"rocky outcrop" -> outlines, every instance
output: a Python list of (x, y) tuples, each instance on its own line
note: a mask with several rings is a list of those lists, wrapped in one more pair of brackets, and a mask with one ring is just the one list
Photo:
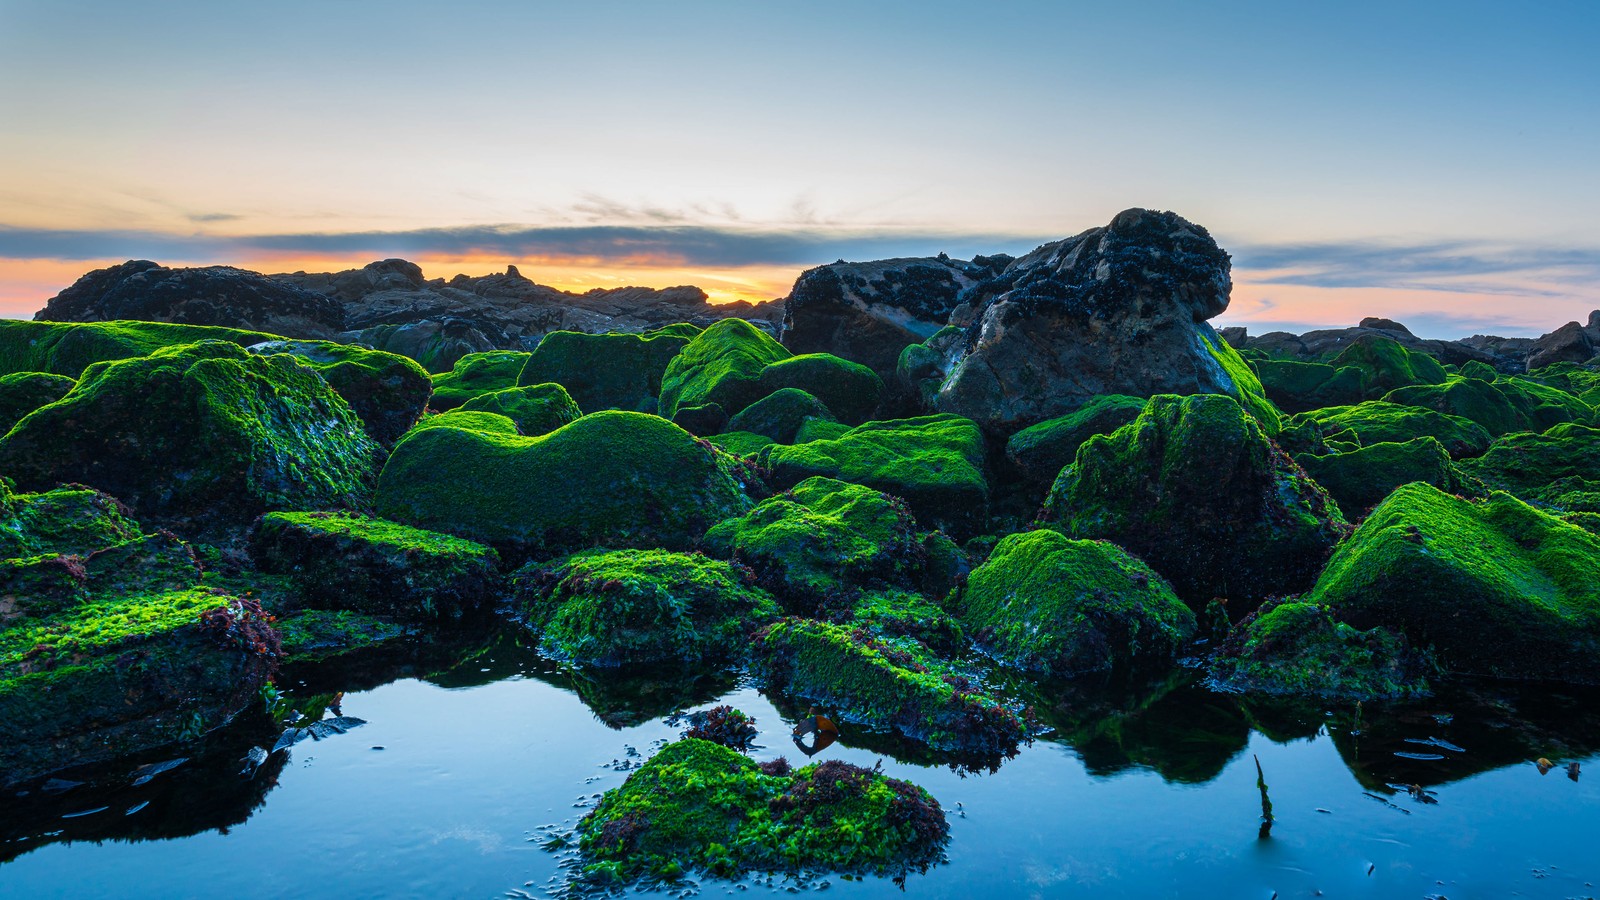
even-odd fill
[(1570, 322), (1534, 342), (1527, 359), (1527, 370), (1531, 372), (1561, 362), (1582, 363), (1594, 357), (1600, 349), (1600, 309), (1590, 313), (1587, 324), (1581, 325), (1577, 322)]

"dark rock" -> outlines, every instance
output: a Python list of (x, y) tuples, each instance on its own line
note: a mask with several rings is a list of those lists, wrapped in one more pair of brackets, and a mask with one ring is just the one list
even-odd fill
[(1593, 337), (1585, 327), (1576, 322), (1569, 322), (1554, 331), (1539, 338), (1534, 344), (1527, 358), (1527, 370), (1531, 372), (1559, 362), (1581, 363), (1596, 355), (1596, 346)]

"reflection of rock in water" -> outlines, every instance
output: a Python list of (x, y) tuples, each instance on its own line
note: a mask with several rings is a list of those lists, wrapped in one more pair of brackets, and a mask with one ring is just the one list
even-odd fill
[[(850, 725), (847, 735), (838, 735), (824, 742), (813, 738), (809, 752), (798, 735), (795, 742), (809, 758), (836, 743), (842, 746), (864, 750), (888, 757), (902, 763), (926, 766), (945, 766), (963, 775), (993, 773), (1006, 761), (1016, 756), (1016, 749), (1004, 754), (981, 754), (934, 750), (924, 744), (890, 732), (874, 731), (862, 725)], [(815, 716), (814, 707), (792, 696), (778, 692), (766, 686), (760, 686), (761, 692), (786, 721), (801, 723), (809, 716)]]
[(542, 669), (529, 669), (526, 674), (552, 685), (573, 692), (591, 711), (600, 722), (614, 729), (631, 727), (665, 716), (682, 709), (707, 703), (733, 690), (737, 683), (737, 675), (731, 672), (672, 669), (631, 670), (625, 673), (609, 670), (563, 667), (548, 664)]

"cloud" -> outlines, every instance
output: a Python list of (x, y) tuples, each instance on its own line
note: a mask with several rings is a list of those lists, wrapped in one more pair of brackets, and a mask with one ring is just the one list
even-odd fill
[(1324, 288), (1387, 288), (1544, 297), (1570, 296), (1573, 290), (1600, 283), (1600, 249), (1462, 242), (1405, 243), (1355, 242), (1242, 245), (1234, 248), (1235, 268), (1256, 284), (1297, 285)]

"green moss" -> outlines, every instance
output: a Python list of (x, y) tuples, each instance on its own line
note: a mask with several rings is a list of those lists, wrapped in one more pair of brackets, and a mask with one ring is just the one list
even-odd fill
[(1215, 596), (1248, 601), (1308, 587), (1347, 525), (1327, 495), (1264, 434), (1258, 422), (1230, 398), (1222, 395), (1153, 396), (1136, 420), (1113, 433), (1092, 437), (1080, 447), (1074, 464), (1061, 471), (1046, 504), (1046, 515), (1074, 537), (1105, 538), (1129, 549), (1164, 575), (1191, 608), (1200, 609)]
[(263, 516), (251, 538), (251, 552), (257, 567), (268, 573), (286, 576), (297, 586), (306, 605), (396, 616), (405, 619), (428, 619), (455, 615), (490, 604), (500, 593), (496, 551), (474, 542), (366, 516), (328, 512), (275, 512)]
[(1436, 360), (1425, 354), (1411, 351), (1392, 339), (1375, 335), (1362, 335), (1337, 354), (1330, 362), (1335, 368), (1356, 367), (1362, 374), (1363, 387), (1366, 399), (1376, 399), (1397, 388), (1420, 384), (1440, 384), (1446, 381), (1448, 374)]
[(1142, 410), (1146, 401), (1142, 398), (1120, 395), (1104, 395), (1094, 398), (1072, 413), (1042, 422), (1017, 432), (1006, 443), (1006, 455), (1031, 481), (1052, 483), (1063, 468), (1072, 462), (1080, 445), (1093, 435), (1110, 433), (1134, 420)]
[(338, 657), (400, 643), (413, 636), (412, 629), (386, 618), (345, 610), (306, 609), (276, 621), (275, 627), (281, 635), (285, 665), (320, 662)]
[(1197, 334), (1202, 344), (1228, 377), (1233, 389), (1227, 393), (1244, 409), (1256, 419), (1267, 435), (1276, 435), (1280, 428), (1281, 414), (1268, 398), (1266, 392), (1255, 371), (1240, 355), (1207, 325), (1201, 325)]
[(216, 327), (133, 321), (80, 323), (40, 322), (0, 319), (0, 375), (24, 372), (47, 373), (77, 378), (93, 363), (145, 356), (161, 348), (207, 340), (224, 341), (246, 346), (276, 339), (276, 335)]
[(813, 353), (800, 355), (770, 363), (760, 372), (759, 383), (760, 394), (771, 394), (790, 388), (801, 390), (813, 396), (844, 423), (856, 425), (870, 419), (881, 401), (884, 389), (883, 380), (869, 367), (825, 353)]
[(748, 645), (750, 632), (776, 618), (779, 612), (772, 598), (753, 584), (754, 576), (727, 563), (692, 554), (652, 550), (588, 551), (551, 566), (520, 575), (521, 612), (541, 638), (540, 649), (554, 658), (598, 667), (627, 667), (668, 663), (689, 664), (736, 659)]
[(693, 434), (700, 436), (710, 436), (718, 433), (729, 425), (728, 413), (716, 402), (692, 407), (679, 407), (671, 418), (674, 424)]
[(131, 506), (142, 517), (193, 528), (247, 522), (266, 509), (331, 507), (364, 503), (378, 449), (350, 408), (315, 371), (287, 355), (255, 356), (234, 344), (214, 341), (160, 349), (145, 357), (92, 365), (67, 397), (28, 416), (0, 441), (0, 468), (26, 487), (41, 488), (64, 482), (80, 482), (107, 491)]
[(1072, 540), (1048, 529), (1010, 535), (997, 544), (985, 563), (972, 571), (958, 601), (962, 621), (977, 642), (1005, 664), (1036, 674), (1067, 677), (1172, 658), (1195, 633), (1195, 616), (1152, 569), (1114, 544), (1101, 541)]
[(1360, 368), (1353, 366), (1338, 368), (1327, 364), (1289, 360), (1263, 360), (1255, 363), (1255, 369), (1269, 399), (1282, 410), (1291, 414), (1332, 406), (1357, 404), (1365, 399), (1364, 374)]
[(1239, 625), (1212, 667), (1217, 684), (1228, 690), (1360, 700), (1403, 698), (1428, 694), (1429, 688), (1425, 675), (1431, 665), (1411, 650), (1403, 637), (1381, 626), (1362, 631), (1337, 621), (1327, 608), (1311, 602), (1288, 602), (1264, 608)]
[(921, 788), (837, 760), (813, 765), (793, 773), (767, 774), (754, 761), (725, 746), (695, 738), (684, 738), (663, 748), (619, 787), (608, 792), (577, 828), (588, 880), (606, 882), (675, 878), (694, 869), (730, 879), (747, 870), (892, 874), (936, 863), (948, 838), (948, 826), (938, 803)]
[(984, 475), (985, 445), (981, 432), (971, 420), (949, 414), (867, 423), (830, 438), (810, 438), (810, 423), (796, 439), (807, 441), (793, 446), (774, 445), (762, 452), (760, 463), (771, 469), (774, 483), (782, 488), (818, 475), (861, 484), (904, 498), (921, 520), (956, 532), (966, 532), (985, 517), (989, 491)]
[(785, 494), (769, 498), (742, 517), (729, 519), (711, 528), (704, 540), (709, 552), (747, 564), (761, 574), (762, 582), (797, 610), (846, 607), (861, 589), (916, 582), (926, 560), (913, 518), (902, 502), (868, 487), (816, 476), (803, 481)]
[(761, 450), (775, 442), (765, 435), (741, 431), (728, 431), (721, 434), (711, 436), (707, 439), (720, 450), (734, 457), (752, 460), (758, 457)]
[(77, 485), (65, 486), (37, 494), (15, 494), (6, 479), (0, 478), (0, 558), (17, 558), (62, 554), (86, 556), (98, 549), (140, 538), (140, 526), (117, 501), (106, 494)]
[(732, 318), (716, 322), (692, 340), (668, 365), (661, 383), (660, 413), (670, 418), (680, 408), (716, 403), (730, 415), (735, 415), (764, 394), (761, 382), (763, 371), (768, 365), (791, 357), (790, 352), (769, 335), (742, 319)]
[(4, 434), (26, 415), (63, 397), (75, 386), (75, 380), (69, 377), (43, 373), (23, 372), (0, 376), (0, 435)]
[(1483, 427), (1469, 420), (1432, 410), (1383, 401), (1367, 401), (1356, 405), (1321, 409), (1297, 415), (1291, 420), (1296, 427), (1308, 422), (1315, 423), (1322, 436), (1329, 440), (1339, 440), (1365, 446), (1377, 443), (1398, 443), (1424, 436), (1433, 437), (1441, 443), (1454, 459), (1479, 455), (1487, 449), (1493, 439)]
[(1496, 439), (1482, 456), (1457, 463), (1463, 473), (1477, 479), (1490, 488), (1506, 491), (1527, 502), (1570, 510), (1600, 512), (1600, 441), (1600, 429), (1578, 424), (1561, 424), (1539, 434), (1513, 434)]
[(813, 417), (803, 420), (800, 429), (795, 435), (792, 443), (799, 444), (822, 440), (835, 440), (842, 437), (851, 431), (851, 426), (847, 426), (841, 423), (820, 418)]
[(953, 326), (945, 326), (921, 343), (908, 345), (901, 352), (896, 364), (895, 379), (902, 388), (916, 398), (924, 409), (932, 409), (936, 396), (956, 356), (965, 345), (965, 329)]
[(458, 408), (444, 413), (426, 416), (414, 426), (407, 436), (429, 429), (442, 427), (459, 429), (487, 434), (520, 435), (517, 424), (507, 416), (498, 413), (482, 411), (471, 411)]
[(1498, 379), (1501, 375), (1491, 366), (1478, 360), (1470, 360), (1460, 366), (1458, 374), (1466, 378), (1493, 381)]
[(838, 711), (840, 720), (897, 733), (937, 750), (990, 754), (1011, 752), (1027, 733), (1021, 716), (978, 688), (969, 677), (943, 662), (914, 641), (889, 641), (862, 630), (804, 619), (786, 619), (768, 629), (755, 646), (757, 671), (769, 679), (769, 685)]
[(747, 407), (727, 423), (729, 431), (753, 433), (769, 438), (772, 443), (792, 444), (807, 420), (813, 418), (831, 422), (836, 420), (829, 408), (813, 395), (796, 388), (783, 388), (770, 394)]
[(312, 368), (348, 403), (374, 439), (386, 446), (391, 445), (419, 419), (427, 407), (432, 388), (428, 373), (408, 357), (355, 346), (325, 341), (279, 340), (250, 346), (252, 354), (289, 354)]
[(1459, 481), (1444, 446), (1432, 437), (1420, 437), (1401, 443), (1381, 442), (1347, 452), (1318, 456), (1303, 454), (1294, 457), (1308, 474), (1332, 496), (1348, 519), (1354, 521), (1386, 497), (1395, 487), (1412, 482), (1424, 482), (1445, 490), (1456, 490)]
[(1424, 484), (1409, 484), (1394, 491), (1338, 550), (1307, 599), (1331, 607), (1338, 618), (1361, 630), (1382, 625), (1406, 636), (1413, 645), (1431, 650), (1442, 667), (1450, 672), (1516, 678), (1547, 678), (1589, 684), (1600, 680), (1594, 661), (1600, 650), (1600, 539), (1501, 492), (1480, 503), (1459, 499)]
[(546, 435), (530, 438), (441, 426), (416, 430), (397, 445), (379, 479), (376, 512), (389, 519), (528, 552), (555, 552), (596, 545), (688, 548), (714, 522), (745, 511), (750, 503), (716, 451), (663, 419), (646, 414), (612, 411), (587, 415)]
[(466, 412), (487, 412), (505, 416), (513, 421), (521, 434), (529, 436), (542, 435), (577, 420), (583, 413), (561, 385), (552, 383), (509, 388), (478, 395), (461, 404), (460, 410)]
[(952, 657), (964, 654), (969, 648), (969, 641), (959, 620), (949, 614), (938, 604), (921, 595), (908, 591), (891, 589), (863, 593), (850, 610), (848, 626), (853, 629), (861, 629), (879, 638), (909, 638), (921, 643), (934, 652)]
[(576, 332), (554, 332), (545, 336), (529, 358), (517, 381), (520, 386), (554, 382), (562, 385), (582, 410), (589, 413), (612, 409), (655, 412), (665, 372), (670, 362), (691, 340), (683, 331), (693, 326), (673, 327), (643, 334), (612, 333), (595, 335)]
[(533, 354), (527, 352), (506, 350), (495, 350), (467, 354), (458, 360), (450, 371), (431, 376), (433, 391), (429, 404), (430, 408), (442, 412), (458, 407), (473, 397), (517, 386), (521, 372)]
[(1408, 387), (1395, 390), (1384, 396), (1385, 401), (1436, 410), (1477, 423), (1493, 436), (1525, 431), (1542, 431), (1557, 424), (1572, 422), (1588, 423), (1593, 417), (1593, 410), (1578, 398), (1559, 389), (1518, 378), (1507, 378), (1491, 381), (1453, 376), (1443, 383)]

